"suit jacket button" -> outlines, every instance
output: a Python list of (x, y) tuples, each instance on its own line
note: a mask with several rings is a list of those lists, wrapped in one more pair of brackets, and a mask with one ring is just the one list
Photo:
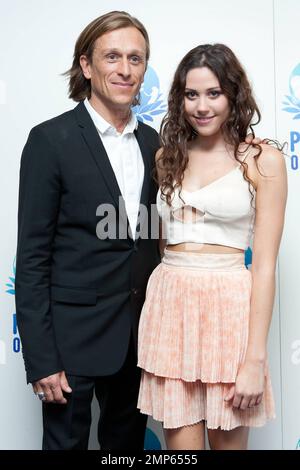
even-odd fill
[(134, 295), (137, 295), (138, 293), (138, 289), (136, 288), (132, 288), (131, 291)]

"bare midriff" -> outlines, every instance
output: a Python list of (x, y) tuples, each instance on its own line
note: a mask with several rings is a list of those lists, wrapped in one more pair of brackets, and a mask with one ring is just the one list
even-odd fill
[(165, 249), (172, 251), (188, 252), (201, 253), (231, 254), (236, 253), (243, 253), (245, 250), (221, 245), (208, 244), (192, 243), (180, 243), (175, 245), (167, 245)]

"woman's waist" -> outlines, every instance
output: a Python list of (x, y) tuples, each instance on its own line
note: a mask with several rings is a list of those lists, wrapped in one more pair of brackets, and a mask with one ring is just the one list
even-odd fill
[(165, 247), (168, 251), (181, 252), (199, 253), (203, 254), (207, 253), (208, 254), (232, 254), (239, 253), (244, 254), (244, 250), (242, 249), (229, 246), (214, 244), (204, 243), (186, 242), (175, 244), (169, 244)]
[(189, 268), (201, 270), (223, 271), (242, 270), (246, 269), (245, 264), (245, 258), (244, 251), (239, 250), (228, 252), (217, 252), (215, 246), (215, 251), (197, 251), (187, 250), (183, 251), (178, 249), (176, 250), (172, 249), (172, 246), (168, 245), (164, 251), (164, 255), (162, 259), (162, 265), (183, 268)]

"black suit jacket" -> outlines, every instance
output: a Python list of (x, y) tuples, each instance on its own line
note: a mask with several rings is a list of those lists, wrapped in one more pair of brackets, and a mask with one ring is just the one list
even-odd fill
[[(120, 190), (109, 160), (97, 131), (82, 101), (75, 109), (39, 125), (32, 129), (22, 154), (20, 174), (16, 284), (16, 312), (28, 382), (32, 382), (61, 370), (73, 375), (94, 376), (113, 374), (120, 368), (125, 358), (131, 332), (136, 343), (139, 317), (149, 276), (159, 261), (158, 240), (149, 238), (134, 241), (131, 237), (101, 240), (96, 235), (96, 227), (100, 219), (96, 214), (99, 204), (112, 204), (119, 216)], [(145, 173), (140, 202), (148, 207), (155, 202), (157, 188), (151, 176), (155, 153), (159, 145), (156, 131), (140, 122), (135, 134), (143, 156)], [(116, 221), (116, 230), (126, 228), (128, 222), (126, 214)], [(142, 223), (150, 223), (150, 217)]]

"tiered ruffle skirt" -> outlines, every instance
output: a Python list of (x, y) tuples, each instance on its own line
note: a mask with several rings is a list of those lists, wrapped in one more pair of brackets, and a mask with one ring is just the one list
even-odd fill
[(259, 405), (243, 410), (233, 408), (231, 403), (224, 402), (224, 398), (230, 387), (235, 381), (239, 368), (245, 357), (248, 335), (251, 287), (251, 272), (244, 267), (244, 254), (204, 254), (180, 252), (166, 250), (162, 262), (154, 271), (150, 277), (139, 326), (138, 357), (138, 364), (143, 370), (138, 402), (138, 408), (144, 413), (163, 423), (164, 428), (176, 428), (193, 424), (205, 420), (208, 428), (229, 430), (239, 426), (263, 426), (268, 419), (275, 417), (273, 394), (268, 367), (265, 371), (265, 388), (262, 401)]

